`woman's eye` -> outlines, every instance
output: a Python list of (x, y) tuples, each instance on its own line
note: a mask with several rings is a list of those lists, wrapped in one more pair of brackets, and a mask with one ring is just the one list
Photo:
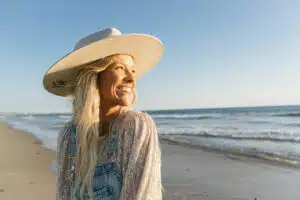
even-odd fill
[(114, 69), (119, 70), (124, 70), (124, 67), (122, 66), (118, 66)]

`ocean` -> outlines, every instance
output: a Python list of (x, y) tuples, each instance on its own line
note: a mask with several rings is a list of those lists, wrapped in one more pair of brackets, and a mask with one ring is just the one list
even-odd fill
[[(271, 107), (254, 107), (232, 108), (200, 109), (165, 110), (147, 111), (153, 118), (156, 123), (158, 131), (161, 139), (181, 145), (208, 149), (235, 154), (241, 154), (246, 156), (286, 163), (293, 165), (300, 166), (300, 106), (273, 106)], [(56, 150), (57, 135), (66, 122), (71, 119), (71, 115), (67, 113), (54, 113), (52, 114), (0, 114), (0, 121), (6, 122), (13, 128), (22, 130), (30, 133), (42, 141), (45, 147)]]

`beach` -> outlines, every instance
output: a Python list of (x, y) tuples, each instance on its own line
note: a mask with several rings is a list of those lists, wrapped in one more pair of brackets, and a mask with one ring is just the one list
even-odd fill
[(176, 145), (171, 145), (162, 143), (162, 167), (163, 183), (166, 190), (166, 199), (179, 200), (187, 199), (190, 200), (253, 200), (256, 198), (260, 200), (300, 200), (300, 169), (257, 160), (239, 156), (211, 152), (207, 152), (202, 150), (183, 147)]
[[(245, 157), (229, 155), (225, 154), (205, 151), (172, 144), (162, 141), (162, 178), (164, 189), (164, 199), (169, 200), (181, 200), (185, 199), (206, 200), (250, 200), (256, 198), (262, 200), (300, 200), (300, 195), (299, 187), (300, 183), (300, 168), (292, 167), (272, 163), (268, 163)], [(46, 200), (55, 199), (55, 175), (50, 167), (55, 157), (55, 151), (42, 147), (41, 142), (28, 133), (10, 128), (5, 124), (0, 124), (0, 154), (2, 159), (0, 161), (0, 200), (9, 200), (20, 199), (27, 200), (44, 199)]]
[(54, 174), (50, 169), (52, 161), (55, 160), (56, 153), (53, 151), (42, 147), (40, 141), (36, 139), (31, 135), (24, 132), (8, 128), (8, 126), (4, 124), (0, 124), (0, 200), (15, 200), (19, 199), (26, 200), (51, 200), (55, 199), (55, 184), (56, 180)]

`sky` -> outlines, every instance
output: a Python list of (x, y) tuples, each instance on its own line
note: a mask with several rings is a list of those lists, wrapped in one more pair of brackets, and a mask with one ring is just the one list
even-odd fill
[(68, 112), (72, 109), (70, 100), (52, 95), (43, 89), (42, 80), (45, 73), (52, 64), (71, 51), (78, 40), (93, 32), (109, 27), (115, 27), (124, 33), (140, 33), (153, 34), (164, 42), (164, 53), (162, 59), (152, 71), (142, 76), (137, 82), (137, 88), (138, 96), (136, 108), (146, 110), (191, 108), (255, 106), (272, 105), (290, 105), (300, 104), (300, 0), (254, 0), (250, 1), (230, 0), (183, 0), (120, 1), (99, 1), (55, 0), (47, 1), (31, 0), (23, 1), (3, 0), (0, 7), (0, 112)]

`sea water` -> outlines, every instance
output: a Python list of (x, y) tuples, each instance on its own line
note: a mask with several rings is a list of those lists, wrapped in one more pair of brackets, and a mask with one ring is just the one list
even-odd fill
[[(191, 109), (169, 110), (145, 111), (151, 115), (156, 123), (158, 132), (161, 138), (168, 141), (175, 142), (180, 145), (212, 149), (225, 152), (240, 153), (251, 156), (262, 156), (277, 160), (279, 162), (286, 162), (296, 165), (300, 165), (300, 106), (275, 106), (271, 107), (223, 108), (209, 109)], [(65, 113), (39, 114), (27, 114), (0, 114), (0, 121), (6, 122), (13, 128), (22, 130), (32, 134), (43, 142), (44, 146), (51, 149), (56, 150), (58, 132), (63, 128), (65, 123), (71, 120), (71, 114)], [(52, 168), (55, 169), (55, 161)]]

